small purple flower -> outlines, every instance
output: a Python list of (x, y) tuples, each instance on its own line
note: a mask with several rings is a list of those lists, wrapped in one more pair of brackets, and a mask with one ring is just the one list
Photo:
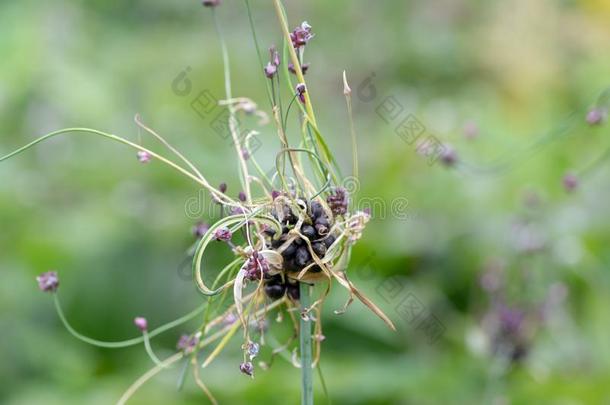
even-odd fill
[(277, 190), (272, 190), (271, 195), (273, 200), (274, 200), (281, 195), (281, 192)]
[[(218, 189), (221, 193), (225, 193), (227, 190), (227, 184), (223, 182), (219, 185)], [(222, 204), (222, 200), (217, 196), (213, 194), (212, 197), (213, 202), (217, 203), (218, 204)]]
[(603, 122), (605, 118), (605, 114), (603, 110), (599, 108), (592, 108), (587, 114), (586, 118), (586, 122), (590, 125), (599, 125)]
[(199, 222), (193, 226), (192, 231), (193, 235), (199, 238), (203, 237), (205, 234), (209, 229), (210, 228), (208, 224), (203, 222)]
[(223, 324), (228, 326), (229, 325), (233, 325), (237, 320), (238, 319), (236, 315), (232, 313), (228, 313), (224, 318), (223, 320)]
[(267, 260), (255, 250), (248, 259), (245, 266), (246, 274), (245, 278), (251, 281), (260, 280), (262, 276), (269, 272), (269, 266)]
[(231, 240), (232, 236), (232, 232), (226, 227), (223, 227), (216, 230), (214, 235), (216, 240), (223, 241), (227, 242)]
[(59, 282), (58, 275), (56, 271), (48, 271), (36, 277), (38, 284), (40, 290), (44, 292), (55, 292), (59, 286)]
[(571, 192), (575, 190), (578, 186), (579, 184), (579, 180), (577, 176), (573, 173), (567, 173), (563, 178), (562, 180), (564, 188), (567, 192)]
[(476, 138), (479, 134), (479, 129), (477, 125), (474, 121), (469, 121), (464, 124), (463, 128), (463, 132), (464, 136), (468, 139), (472, 139)]
[(311, 26), (305, 21), (298, 27), (294, 29), (290, 36), (294, 47), (296, 49), (306, 45), (314, 36), (311, 31)]
[(250, 362), (243, 362), (245, 363), (241, 363), (239, 368), (242, 373), (248, 376), (253, 377), (254, 371), (254, 367), (252, 363)]
[[(305, 63), (301, 64), (301, 70), (303, 75), (305, 75), (310, 66), (310, 64), (308, 63)], [(296, 71), (295, 67), (293, 63), (289, 63), (288, 68), (288, 69), (291, 73), (296, 75)]]
[(336, 187), (333, 191), (327, 198), (327, 202), (331, 210), (334, 215), (344, 215), (347, 211), (348, 206), (349, 202), (349, 198), (348, 193), (346, 189), (342, 187)]
[(442, 150), (441, 154), (440, 155), (440, 159), (441, 161), (444, 165), (449, 167), (454, 166), (458, 159), (457, 154), (453, 148), (447, 145), (445, 145)]
[(277, 66), (273, 64), (270, 62), (268, 62), (264, 69), (265, 76), (270, 79), (272, 79), (275, 75), (277, 72)]
[(195, 349), (199, 343), (200, 339), (200, 333), (191, 336), (183, 334), (180, 338), (177, 344), (177, 349), (182, 351), (186, 354), (192, 353)]
[(149, 163), (152, 158), (150, 154), (148, 152), (144, 151), (138, 151), (137, 153), (137, 157), (139, 162), (144, 164)]
[(296, 94), (301, 102), (301, 103), (305, 104), (305, 99), (306, 87), (304, 83), (299, 83), (296, 87)]
[(269, 49), (270, 53), (270, 63), (276, 66), (276, 67), (280, 65), (280, 59), (279, 54), (274, 45)]
[(250, 358), (250, 360), (252, 360), (258, 355), (260, 348), (259, 344), (258, 344), (254, 342), (249, 342), (246, 346), (246, 350), (248, 355)]
[(134, 319), (134, 323), (137, 328), (141, 331), (143, 332), (147, 330), (148, 328), (148, 326), (146, 318), (142, 317), (137, 317)]
[(241, 153), (244, 160), (248, 160), (250, 158), (250, 154), (248, 150), (246, 148), (242, 148)]
[(221, 1), (222, 0), (203, 0), (202, 3), (203, 6), (208, 7), (216, 7), (220, 5)]
[(238, 199), (243, 202), (245, 202), (247, 198), (245, 193), (242, 190), (238, 195)]

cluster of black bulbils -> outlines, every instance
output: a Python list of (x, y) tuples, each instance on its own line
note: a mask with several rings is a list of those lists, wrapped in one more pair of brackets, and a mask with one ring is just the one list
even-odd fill
[[(287, 273), (296, 274), (314, 262), (307, 244), (301, 237), (297, 237), (281, 253), (283, 260), (283, 273), (265, 276), (265, 291), (268, 297), (275, 300), (281, 298), (286, 294), (293, 300), (299, 300), (299, 282), (289, 277)], [(328, 249), (336, 239), (330, 232), (332, 225), (332, 217), (329, 217), (319, 202), (302, 200), (307, 207), (304, 213), (303, 221), (299, 232), (311, 242), (311, 248), (320, 259), (324, 257)], [(272, 249), (279, 249), (291, 237), (289, 233), (299, 220), (299, 216), (289, 206), (284, 205), (280, 216), (275, 208), (271, 213), (282, 225), (282, 234), (277, 238), (275, 229), (268, 229), (264, 231), (268, 237)], [(317, 265), (309, 267), (308, 272), (318, 273), (323, 270)]]

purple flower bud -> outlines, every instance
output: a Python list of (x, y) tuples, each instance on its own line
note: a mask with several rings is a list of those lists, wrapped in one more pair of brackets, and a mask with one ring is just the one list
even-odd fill
[(252, 363), (250, 362), (243, 362), (245, 363), (241, 363), (239, 368), (242, 373), (251, 377), (253, 377), (254, 369), (254, 367)]
[(216, 7), (220, 5), (221, 1), (222, 0), (203, 0), (202, 3), (203, 6), (208, 7)]
[(269, 49), (270, 53), (270, 63), (276, 66), (276, 67), (280, 65), (280, 59), (279, 54), (274, 45)]
[(59, 282), (58, 275), (56, 271), (49, 271), (42, 274), (36, 277), (38, 284), (40, 290), (44, 292), (55, 292), (59, 286)]
[(227, 184), (223, 182), (223, 183), (220, 184), (218, 188), (222, 193), (225, 193), (227, 190)]
[(248, 259), (245, 265), (246, 274), (245, 278), (252, 281), (260, 280), (262, 276), (263, 276), (269, 272), (269, 265), (266, 259), (255, 250), (252, 254)]
[(477, 137), (479, 133), (479, 129), (476, 123), (472, 121), (469, 121), (464, 124), (463, 128), (463, 132), (464, 136), (468, 139), (473, 139)]
[(299, 83), (296, 87), (296, 93), (301, 103), (305, 104), (305, 99), (306, 87), (304, 83)]
[(296, 49), (306, 45), (314, 36), (311, 32), (311, 26), (307, 22), (303, 22), (300, 26), (294, 29), (290, 36), (294, 47)]
[(205, 234), (209, 229), (209, 225), (203, 222), (199, 222), (193, 226), (192, 231), (193, 235), (197, 237), (198, 238), (203, 237)]
[(281, 192), (276, 190), (272, 190), (271, 195), (273, 200), (274, 200), (281, 195)]
[(146, 318), (142, 317), (137, 317), (134, 319), (134, 323), (137, 328), (141, 331), (143, 332), (147, 330), (148, 328), (148, 326)]
[(214, 235), (216, 239), (217, 240), (226, 242), (231, 240), (232, 236), (232, 234), (230, 230), (226, 227), (223, 227), (216, 230)]
[(238, 197), (239, 200), (243, 202), (245, 202), (247, 198), (245, 193), (242, 191), (243, 192), (239, 192)]
[(567, 173), (563, 178), (562, 182), (563, 182), (564, 189), (568, 192), (572, 192), (573, 191), (578, 187), (579, 183), (578, 177), (575, 174), (571, 173)]
[(327, 202), (331, 210), (334, 215), (344, 215), (347, 211), (348, 206), (349, 202), (349, 198), (348, 193), (346, 189), (342, 187), (336, 187), (333, 191), (327, 198)]
[(251, 360), (255, 358), (258, 354), (260, 349), (260, 347), (257, 343), (253, 342), (249, 342), (246, 346), (247, 353)]
[(138, 151), (137, 153), (137, 157), (139, 162), (144, 164), (150, 162), (151, 158), (152, 158), (150, 154), (148, 152), (144, 151)]
[(182, 351), (186, 354), (192, 353), (195, 349), (199, 343), (200, 339), (200, 333), (191, 336), (184, 334), (182, 335), (177, 343), (177, 349)]
[(228, 313), (224, 318), (223, 320), (223, 324), (226, 325), (233, 325), (237, 320), (238, 319), (236, 315), (232, 313)]
[(241, 152), (244, 160), (248, 160), (250, 158), (250, 154), (246, 148), (242, 148)]
[(273, 64), (270, 62), (268, 62), (264, 69), (265, 76), (270, 79), (272, 79), (275, 75), (277, 72), (277, 66)]
[[(303, 75), (305, 75), (310, 66), (310, 64), (308, 63), (305, 63), (301, 64), (301, 70)], [(291, 73), (296, 75), (296, 71), (295, 67), (293, 63), (289, 63), (288, 68), (288, 69)]]
[(454, 165), (457, 161), (457, 154), (453, 148), (447, 145), (445, 145), (441, 153), (440, 158), (442, 163), (446, 166), (450, 167)]
[(590, 125), (599, 125), (603, 122), (605, 118), (605, 114), (603, 110), (599, 108), (595, 108), (590, 110), (587, 114), (586, 118), (586, 122)]

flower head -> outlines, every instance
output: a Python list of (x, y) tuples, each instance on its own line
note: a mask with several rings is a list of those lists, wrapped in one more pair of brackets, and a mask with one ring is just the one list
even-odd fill
[(203, 6), (208, 7), (216, 7), (220, 5), (221, 1), (222, 0), (203, 0), (202, 3)]
[(199, 222), (193, 226), (192, 231), (193, 235), (199, 238), (203, 237), (205, 234), (209, 229), (210, 228), (208, 224), (203, 222)]
[(192, 353), (199, 343), (201, 334), (200, 332), (199, 332), (192, 336), (184, 334), (181, 336), (177, 343), (177, 349), (181, 350), (186, 354)]
[(442, 150), (440, 155), (440, 159), (441, 161), (444, 165), (449, 167), (454, 166), (458, 159), (457, 154), (453, 148), (449, 146), (445, 145)]
[(305, 104), (305, 99), (306, 87), (304, 83), (298, 83), (296, 87), (296, 94), (301, 102), (301, 103)]
[(573, 173), (567, 173), (563, 178), (562, 180), (564, 188), (567, 192), (571, 192), (575, 190), (578, 186), (579, 184), (579, 180), (577, 176)]
[(278, 66), (280, 65), (280, 59), (279, 54), (274, 45), (269, 49), (270, 55), (270, 63), (277, 67)]
[(248, 259), (245, 266), (246, 272), (246, 279), (253, 281), (254, 280), (260, 280), (262, 276), (269, 272), (269, 265), (267, 261), (259, 252), (255, 250)]
[(595, 109), (592, 109), (587, 113), (586, 120), (589, 125), (599, 125), (604, 121), (605, 117), (605, 113), (602, 109), (598, 108), (593, 108)]
[(36, 279), (39, 287), (41, 291), (46, 292), (55, 292), (59, 286), (59, 282), (58, 275), (56, 271), (51, 271), (40, 274)]
[(253, 377), (254, 369), (254, 367), (252, 363), (250, 362), (243, 362), (245, 363), (241, 363), (239, 368), (242, 373), (248, 376)]
[(245, 193), (242, 190), (240, 193), (239, 191), (238, 198), (241, 202), (245, 202), (247, 198)]
[(272, 79), (275, 75), (277, 72), (277, 66), (273, 64), (270, 62), (268, 62), (264, 69), (265, 76), (270, 79)]
[(220, 241), (224, 241), (226, 242), (231, 240), (232, 236), (232, 232), (226, 227), (222, 227), (222, 228), (217, 229), (214, 234), (215, 239)]
[(311, 29), (312, 28), (305, 20), (301, 25), (294, 29), (290, 35), (294, 48), (297, 49), (305, 45), (313, 38), (314, 34), (312, 34)]
[(349, 202), (349, 198), (348, 193), (346, 189), (342, 187), (336, 187), (333, 191), (327, 198), (327, 202), (330, 208), (334, 215), (344, 215), (347, 211), (348, 206)]
[[(310, 64), (308, 63), (305, 63), (301, 64), (301, 70), (303, 75), (305, 75), (310, 66)], [(296, 75), (296, 71), (295, 67), (293, 63), (289, 63), (288, 68), (288, 69), (291, 73)]]
[(139, 162), (144, 164), (150, 162), (151, 158), (152, 160), (151, 154), (145, 151), (138, 151), (137, 153), (137, 157)]
[(134, 323), (137, 328), (141, 331), (143, 332), (147, 330), (148, 328), (148, 326), (146, 318), (142, 317), (137, 317), (134, 319)]

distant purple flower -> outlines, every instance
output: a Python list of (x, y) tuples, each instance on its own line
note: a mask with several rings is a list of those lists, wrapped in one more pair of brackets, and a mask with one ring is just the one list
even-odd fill
[(298, 27), (294, 29), (290, 36), (294, 47), (296, 49), (306, 45), (314, 36), (311, 31), (311, 26), (305, 21)]
[(222, 0), (203, 0), (202, 2), (203, 6), (208, 7), (216, 7), (220, 5), (221, 1)]
[(209, 229), (209, 225), (203, 222), (199, 222), (193, 226), (192, 231), (193, 235), (197, 237), (198, 238), (203, 237), (205, 234)]
[(468, 139), (472, 139), (476, 138), (479, 134), (479, 129), (477, 125), (474, 121), (469, 121), (464, 124), (463, 128), (463, 132), (464, 136)]
[(270, 63), (277, 67), (278, 66), (280, 65), (280, 59), (279, 54), (274, 45), (269, 49), (270, 55)]
[(241, 152), (244, 160), (248, 160), (250, 158), (250, 154), (246, 148), (242, 148)]
[(300, 101), (304, 104), (306, 100), (305, 99), (306, 87), (304, 83), (299, 83), (296, 87), (296, 93)]
[(603, 122), (605, 118), (605, 114), (603, 110), (599, 108), (595, 108), (590, 110), (587, 114), (586, 118), (586, 122), (590, 125), (599, 125)]
[(226, 325), (233, 325), (237, 320), (238, 319), (236, 315), (232, 313), (228, 313), (224, 318), (223, 320), (223, 324)]
[(242, 190), (238, 195), (238, 199), (243, 202), (245, 202), (247, 198), (245, 193)]
[(225, 193), (226, 192), (228, 187), (227, 188), (227, 184), (223, 182), (223, 183), (220, 184), (218, 188), (222, 193)]
[(192, 336), (184, 334), (181, 336), (177, 344), (177, 349), (182, 351), (187, 354), (192, 353), (195, 349), (199, 343), (200, 339), (200, 334), (198, 333)]
[(499, 309), (498, 316), (500, 323), (501, 330), (506, 334), (515, 335), (519, 332), (523, 324), (525, 319), (525, 315), (523, 311), (516, 309), (509, 308), (505, 306), (501, 306)]
[(265, 76), (270, 79), (272, 79), (275, 75), (277, 72), (277, 66), (273, 64), (270, 62), (268, 62), (264, 69)]
[(216, 230), (214, 235), (216, 240), (223, 241), (227, 242), (231, 240), (232, 237), (232, 233), (227, 227), (223, 227)]
[(147, 330), (148, 328), (148, 326), (146, 318), (142, 317), (137, 317), (134, 319), (134, 323), (137, 328), (141, 331), (143, 332)]
[(251, 377), (253, 376), (254, 371), (254, 367), (252, 363), (250, 362), (243, 362), (245, 363), (241, 363), (239, 368), (242, 373)]
[(273, 200), (274, 200), (281, 195), (281, 192), (277, 190), (272, 190), (271, 195)]
[(445, 145), (442, 150), (440, 157), (441, 162), (446, 166), (450, 167), (454, 165), (457, 161), (457, 154), (453, 148), (447, 145)]
[(567, 173), (563, 178), (562, 180), (564, 188), (567, 192), (571, 192), (575, 190), (578, 186), (579, 184), (579, 180), (577, 176), (573, 173)]
[(247, 210), (242, 207), (232, 207), (231, 211), (231, 215), (242, 215), (247, 213)]
[(56, 271), (49, 271), (44, 273), (43, 273), (36, 277), (38, 284), (40, 290), (44, 292), (55, 292), (59, 286), (59, 282), (58, 275)]
[[(310, 66), (310, 64), (308, 63), (305, 63), (301, 64), (301, 70), (303, 75), (305, 75)], [(291, 73), (296, 75), (296, 71), (295, 67), (293, 63), (289, 63), (288, 68), (288, 69)]]
[(138, 151), (137, 153), (137, 157), (139, 162), (145, 164), (145, 163), (149, 163), (152, 158), (150, 154), (148, 152), (144, 151)]
[(331, 210), (334, 215), (344, 215), (347, 211), (348, 206), (349, 202), (349, 197), (348, 193), (346, 189), (342, 187), (336, 187), (333, 191), (327, 198), (327, 202)]

